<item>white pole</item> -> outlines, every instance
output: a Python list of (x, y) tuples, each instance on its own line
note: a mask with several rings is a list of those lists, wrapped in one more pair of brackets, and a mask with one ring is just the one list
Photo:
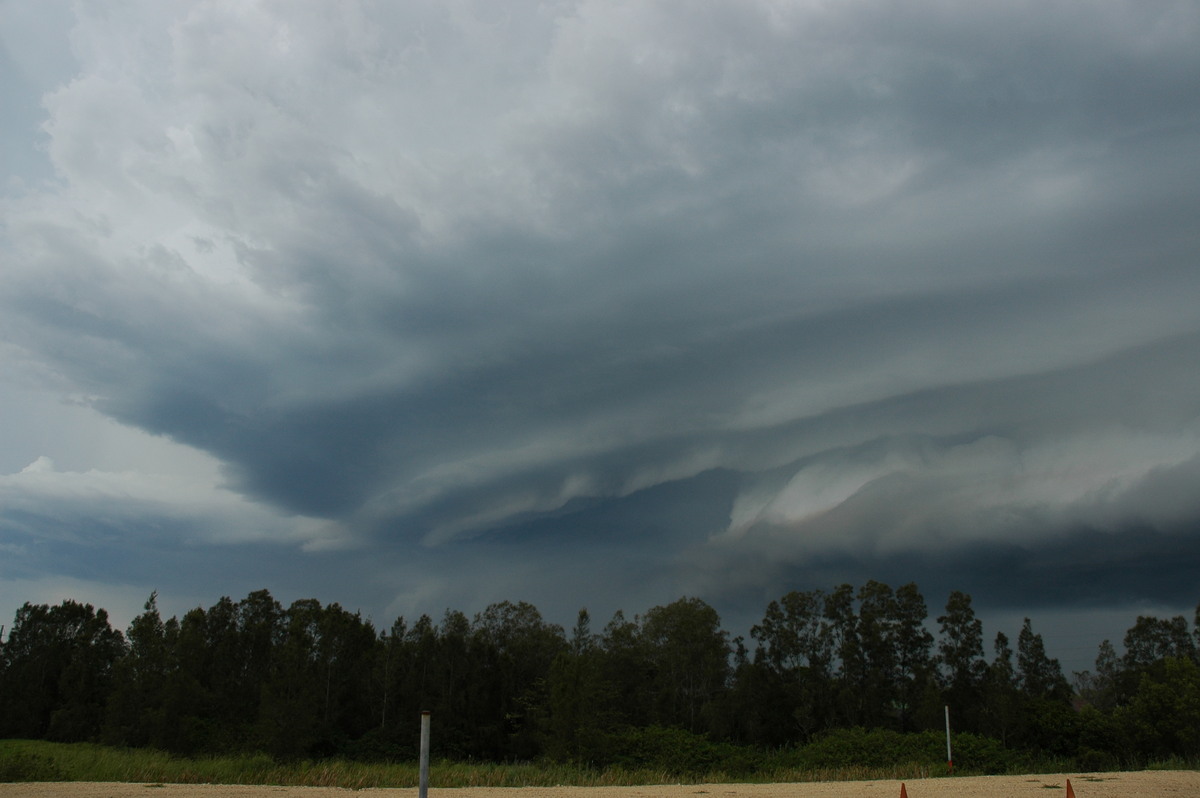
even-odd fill
[(946, 742), (948, 772), (952, 774), (953, 770), (953, 763), (951, 747), (950, 724), (950, 715), (948, 705), (945, 705)]
[(430, 720), (431, 712), (422, 710), (421, 717), (421, 726), (419, 764), (419, 798), (427, 798), (429, 783), (429, 759), (430, 737)]

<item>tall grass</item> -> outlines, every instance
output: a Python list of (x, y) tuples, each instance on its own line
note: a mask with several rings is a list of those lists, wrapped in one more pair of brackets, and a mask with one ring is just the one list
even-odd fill
[[(113, 748), (90, 744), (72, 744), (10, 740), (0, 742), (0, 781), (77, 781), (167, 783), (203, 783), (341, 787), (355, 789), (375, 787), (416, 787), (420, 778), (416, 762), (372, 763), (337, 760), (280, 762), (264, 755), (178, 757), (154, 750)], [(506, 764), (439, 761), (431, 766), (431, 787), (460, 787), (589, 786), (622, 786), (676, 783), (716, 783), (732, 781), (817, 781), (916, 778), (929, 775), (928, 768), (827, 768), (807, 770), (783, 769), (734, 776), (722, 770), (684, 775), (664, 769), (614, 767), (598, 769), (570, 765), (522, 763)]]
[[(178, 757), (154, 750), (113, 748), (90, 744), (67, 744), (38, 741), (0, 740), (0, 782), (45, 781), (81, 781), (151, 783), (198, 783), (365, 788), (416, 788), (419, 777), (417, 762), (361, 762), (339, 759), (281, 762), (264, 755), (239, 755), (200, 757)], [(932, 767), (927, 761), (888, 766), (807, 766), (774, 762), (753, 771), (714, 769), (691, 773), (656, 767), (619, 767), (597, 768), (547, 763), (520, 763), (506, 764), (439, 761), (431, 765), (431, 787), (620, 786), (693, 783), (755, 782), (766, 783), (886, 780), (913, 780), (947, 775), (944, 766)], [(1070, 761), (1045, 761), (1014, 769), (1013, 773), (1069, 772), (1077, 770)], [(1172, 769), (1195, 769), (1198, 763), (1175, 760), (1163, 765)], [(979, 775), (969, 770), (955, 768), (956, 775)]]

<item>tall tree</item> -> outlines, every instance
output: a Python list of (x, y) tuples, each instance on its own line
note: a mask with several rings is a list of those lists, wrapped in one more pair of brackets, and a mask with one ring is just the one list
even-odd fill
[[(488, 680), (482, 677), (489, 675), (492, 664), (487, 658), (487, 650), (480, 650), (473, 635), (470, 621), (462, 611), (447, 609), (433, 637), (433, 648), (422, 652), (429, 659), (422, 659), (422, 670), (428, 698), (423, 709), (429, 709), (440, 717), (439, 728), (450, 728), (462, 747), (450, 752), (461, 756), (478, 757), (494, 756), (502, 742), (502, 722), (496, 718)], [(413, 630), (420, 635), (422, 645), (429, 643), (425, 630)]]
[(824, 617), (825, 594), (821, 590), (804, 591), (791, 591), (780, 599), (769, 603), (762, 622), (751, 628), (751, 636), (759, 643), (766, 661), (773, 669), (782, 674), (794, 674), (805, 671), (817, 678), (827, 678), (830, 674), (833, 660), (832, 639)]
[(937, 721), (938, 711), (934, 678), (935, 671), (932, 654), (933, 636), (925, 626), (929, 613), (924, 599), (915, 583), (907, 583), (896, 590), (896, 605), (895, 642), (899, 684), (896, 693), (897, 708), (901, 731), (907, 731), (928, 726)]
[(1017, 674), (1020, 690), (1028, 697), (1040, 699), (1065, 700), (1070, 698), (1071, 692), (1058, 660), (1049, 658), (1046, 654), (1042, 635), (1033, 633), (1030, 618), (1025, 618), (1018, 639)]
[(858, 590), (858, 621), (857, 626), (860, 652), (859, 669), (853, 675), (853, 694), (857, 697), (856, 724), (871, 727), (892, 726), (892, 713), (899, 700), (900, 690), (900, 670), (898, 644), (899, 611), (894, 591), (890, 586), (875, 580), (870, 580)]
[(1149, 616), (1139, 616), (1133, 627), (1127, 631), (1124, 640), (1126, 652), (1123, 659), (1124, 667), (1131, 669), (1144, 669), (1167, 657), (1196, 659), (1196, 648), (1186, 620), (1183, 616), (1176, 616), (1168, 620)]
[(771, 745), (807, 739), (813, 734), (829, 727), (833, 723), (832, 676), (835, 642), (830, 623), (825, 616), (826, 596), (822, 590), (792, 591), (768, 605), (762, 622), (751, 628), (751, 635), (758, 643), (754, 664), (739, 668), (738, 689), (755, 697), (744, 699), (761, 717), (756, 724), (755, 737)]
[(373, 680), (373, 692), (376, 697), (376, 710), (379, 720), (379, 728), (384, 739), (388, 739), (389, 724), (397, 719), (397, 686), (404, 667), (406, 655), (405, 642), (407, 627), (403, 617), (398, 617), (389, 629), (381, 632), (379, 636), (379, 644), (376, 649), (376, 659), (372, 676)]
[(984, 701), (981, 716), (981, 729), (983, 733), (1007, 743), (1019, 722), (1019, 707), (1018, 680), (1009, 639), (1003, 632), (998, 632), (994, 642), (994, 659), (988, 667), (984, 687)]
[(98, 735), (108, 699), (113, 666), (125, 651), (124, 636), (111, 628), (106, 611), (68, 599), (57, 606), (24, 604), (17, 612), (7, 640), (3, 647), (0, 675), (0, 736), (42, 738), (69, 741), (88, 740)]
[(492, 744), (503, 756), (526, 759), (536, 755), (548, 704), (547, 681), (553, 661), (566, 647), (564, 632), (560, 626), (546, 622), (536, 608), (530, 603), (505, 601), (490, 605), (474, 619), (473, 630), (476, 657), (489, 664), (482, 677), (492, 687), (488, 701), (497, 736)]
[(207, 612), (198, 607), (186, 612), (180, 621), (173, 618), (166, 622), (164, 637), (168, 654), (167, 672), (164, 682), (162, 704), (162, 722), (149, 728), (151, 745), (171, 752), (189, 754), (199, 750), (222, 747), (213, 737), (221, 725), (216, 721), (211, 686), (211, 670), (214, 653), (209, 635)]
[[(189, 627), (181, 642), (191, 650), (180, 666), (193, 674), (197, 685), (204, 695), (203, 721), (198, 725), (205, 727), (203, 747), (234, 750), (248, 743), (251, 738), (250, 729), (257, 719), (262, 690), (269, 672), (261, 674), (257, 680), (247, 679), (248, 659), (245, 637), (239, 618), (239, 606), (229, 596), (223, 596), (201, 616), (196, 610), (185, 615), (185, 626)], [(191, 628), (190, 622), (202, 619), (203, 623)], [(272, 637), (272, 655), (275, 641)]]
[[(377, 651), (382, 661), (377, 666), (381, 678), (385, 679), (384, 692), (386, 698), (385, 711), (381, 713), (381, 742), (389, 749), (415, 758), (418, 750), (410, 732), (421, 711), (430, 711), (436, 714), (438, 732), (433, 739), (435, 756), (465, 756), (460, 740), (462, 719), (460, 712), (450, 709), (444, 700), (443, 693), (440, 641), (437, 627), (428, 615), (422, 615), (410, 626), (401, 617), (395, 621)], [(464, 647), (470, 623), (458, 613), (462, 619)]]
[(1026, 618), (1018, 637), (1017, 660), (1017, 677), (1019, 688), (1021, 712), (1021, 740), (1023, 745), (1055, 755), (1070, 755), (1075, 749), (1078, 717), (1071, 706), (1072, 691), (1062, 673), (1059, 662), (1046, 655), (1041, 635), (1033, 633), (1030, 619)]
[(1125, 700), (1133, 691), (1133, 681), (1124, 669), (1112, 643), (1106, 639), (1099, 644), (1094, 673), (1086, 671), (1076, 675), (1079, 683), (1077, 690), (1081, 697), (1090, 705), (1101, 711), (1110, 711)]
[(699, 599), (685, 597), (665, 606), (654, 607), (646, 613), (641, 631), (655, 670), (656, 717), (662, 725), (677, 726), (696, 733), (706, 730), (705, 710), (725, 689), (729, 672), (730, 647), (727, 633), (721, 628), (719, 615), (711, 606)]
[(334, 753), (345, 740), (358, 738), (375, 723), (369, 708), (370, 667), (376, 636), (373, 628), (357, 614), (350, 613), (335, 603), (323, 608), (315, 598), (295, 601), (286, 612), (286, 632), (276, 657), (271, 675), (264, 687), (259, 719), (260, 732), (268, 750), (280, 756), (325, 755)]
[[(274, 659), (285, 639), (288, 620), (283, 607), (266, 589), (250, 593), (233, 608), (235, 633), (229, 642), (213, 640), (213, 644), (220, 657), (228, 656), (237, 668), (226, 677), (229, 689), (226, 697), (236, 705), (226, 707), (226, 716), (240, 724), (248, 727), (255, 722), (263, 689), (270, 678), (274, 667)], [(217, 604), (224, 609), (226, 602), (222, 601)]]
[(958, 728), (970, 731), (978, 730), (981, 686), (986, 670), (982, 643), (983, 635), (982, 622), (976, 618), (969, 594), (952, 590), (946, 605), (945, 614), (937, 618), (940, 629), (939, 655), (945, 698), (956, 715)]
[(857, 725), (862, 723), (861, 712), (861, 698), (857, 689), (866, 666), (858, 628), (859, 621), (855, 606), (855, 591), (850, 584), (841, 584), (826, 596), (824, 612), (831, 643), (836, 654), (838, 665), (834, 687), (834, 699), (839, 722), (845, 725)]
[(140, 615), (134, 618), (126, 632), (128, 652), (115, 663), (113, 671), (113, 688), (107, 705), (104, 738), (110, 744), (134, 746), (144, 746), (151, 742), (152, 734), (156, 739), (163, 723), (162, 706), (168, 667), (168, 644), (165, 625), (157, 606), (157, 592), (152, 592)]
[(590, 632), (590, 615), (586, 609), (580, 609), (572, 632), (570, 646), (558, 654), (551, 666), (549, 678), (549, 734), (546, 740), (546, 750), (553, 759), (596, 765), (598, 756), (602, 755), (606, 733), (614, 727), (616, 719), (611, 709), (611, 688), (604, 678), (600, 653), (595, 636)]
[(652, 705), (652, 684), (654, 670), (648, 644), (641, 634), (637, 620), (628, 620), (622, 610), (617, 610), (604, 629), (599, 639), (602, 677), (608, 686), (611, 703), (608, 708), (617, 723), (630, 726), (643, 725), (646, 721), (646, 708)]

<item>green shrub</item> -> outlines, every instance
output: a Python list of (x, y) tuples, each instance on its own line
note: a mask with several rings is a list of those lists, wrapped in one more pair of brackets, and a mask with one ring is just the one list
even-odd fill
[[(801, 770), (835, 770), (853, 767), (884, 768), (898, 764), (914, 762), (936, 764), (939, 760), (937, 744), (925, 734), (902, 734), (891, 730), (853, 728), (833, 730), (806, 744), (780, 753), (778, 765)], [(944, 740), (942, 741), (940, 759), (944, 762)]]
[(728, 743), (716, 743), (703, 736), (676, 728), (653, 726), (644, 728), (631, 728), (612, 735), (608, 747), (611, 751), (609, 764), (628, 770), (644, 770), (659, 771), (678, 776), (699, 776), (718, 771), (733, 775), (746, 775), (760, 769), (763, 763), (763, 755), (753, 749)]
[[(1033, 760), (1029, 754), (1007, 748), (998, 739), (969, 733), (962, 733), (952, 737), (955, 770), (986, 774), (1000, 774), (1016, 772), (1033, 766)], [(940, 748), (941, 752), (940, 758), (944, 760), (945, 735), (935, 732), (926, 732)]]
[[(934, 772), (944, 771), (946, 767), (945, 735), (934, 730), (907, 734), (885, 729), (850, 728), (830, 731), (807, 744), (778, 752), (768, 763), (768, 767), (801, 771), (844, 771), (864, 769), (883, 771), (900, 768), (918, 768)], [(953, 736), (953, 749), (955, 770), (989, 774), (1010, 772), (1025, 762), (1023, 755), (1008, 749), (995, 739), (965, 733)]]

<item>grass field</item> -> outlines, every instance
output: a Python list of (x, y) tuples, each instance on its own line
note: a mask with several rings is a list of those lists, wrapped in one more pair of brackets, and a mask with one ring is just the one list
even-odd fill
[[(228, 784), (363, 788), (405, 788), (417, 786), (419, 775), (417, 762), (361, 762), (337, 759), (282, 762), (265, 755), (181, 757), (154, 750), (115, 748), (83, 743), (69, 744), (22, 740), (0, 740), (0, 782), (129, 782), (179, 784)], [(494, 764), (439, 761), (431, 766), (431, 786), (442, 788), (541, 787), (571, 786), (598, 787), (641, 785), (738, 783), (785, 783), (928, 779), (946, 775), (944, 768), (915, 763), (890, 767), (768, 768), (747, 774), (732, 774), (720, 770), (684, 775), (664, 770), (607, 768), (599, 769), (547, 763)], [(1046, 760), (1025, 773), (1071, 772), (1069, 764)], [(1197, 770), (1198, 762), (1170, 761), (1151, 766), (1149, 770)], [(955, 776), (981, 775), (966, 770), (956, 769)]]
[[(371, 787), (414, 787), (419, 783), (417, 762), (369, 763), (333, 759), (329, 760), (281, 762), (264, 755), (224, 756), (188, 758), (145, 749), (122, 749), (82, 743), (65, 744), (40, 741), (0, 740), (0, 782), (31, 781), (195, 783), (342, 787), (356, 789)], [(690, 783), (838, 781), (880, 779), (913, 779), (941, 775), (925, 765), (878, 768), (858, 767), (808, 770), (784, 769), (759, 772), (751, 778), (715, 771), (683, 777), (676, 773), (646, 769), (599, 769), (542, 763), (493, 764), (440, 761), (431, 766), (431, 787), (493, 787), (614, 786)]]

